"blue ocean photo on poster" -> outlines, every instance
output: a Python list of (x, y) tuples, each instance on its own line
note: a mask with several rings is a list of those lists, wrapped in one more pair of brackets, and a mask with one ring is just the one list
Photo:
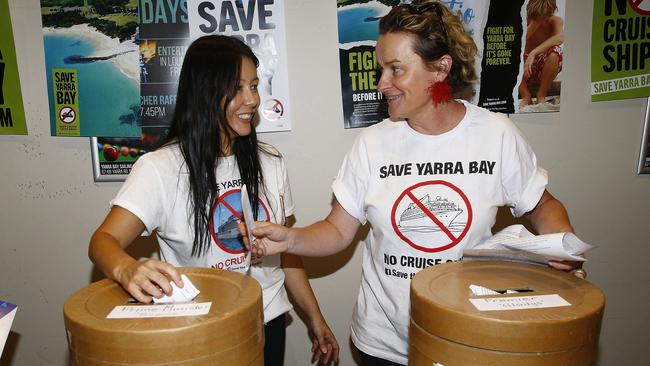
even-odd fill
[(140, 112), (140, 77), (139, 54), (137, 42), (137, 0), (109, 0), (98, 2), (90, 0), (41, 0), (46, 68), (50, 109), (50, 121), (53, 136), (139, 137), (141, 133)]
[[(137, 136), (142, 132), (138, 122), (139, 114), (139, 84), (130, 79), (110, 63), (104, 62), (96, 62), (67, 64), (65, 59), (71, 56), (92, 54), (93, 45), (84, 39), (65, 36), (51, 35), (45, 37), (45, 51), (48, 55), (46, 62), (47, 70), (72, 67), (78, 69), (79, 81), (79, 114), (84, 120), (81, 124), (81, 136), (109, 136), (113, 137), (122, 136)], [(48, 77), (48, 93), (51, 102), (54, 98), (52, 77)], [(55, 110), (51, 108), (51, 121), (55, 119)]]
[(339, 8), (337, 15), (338, 17), (338, 25), (339, 43), (341, 44), (353, 42), (376, 41), (379, 35), (379, 19), (389, 11), (390, 7), (377, 2), (372, 1), (364, 4), (357, 4), (349, 5)]

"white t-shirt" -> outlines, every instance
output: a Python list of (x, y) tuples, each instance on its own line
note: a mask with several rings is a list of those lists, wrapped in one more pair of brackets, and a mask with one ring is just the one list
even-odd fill
[(537, 166), (536, 157), (522, 135), (507, 117), (464, 102), (466, 115), (453, 130), (437, 136), (420, 134), (403, 121), (397, 122), (386, 120), (363, 130), (348, 153), (332, 186), (335, 196), (344, 209), (362, 223), (370, 222), (371, 229), (364, 246), (361, 285), (351, 327), (351, 334), (354, 344), (365, 353), (395, 362), (407, 364), (409, 313), (410, 309), (409, 292), (411, 278), (423, 268), (460, 259), (463, 249), (477, 244), (489, 236), (499, 206), (509, 206), (515, 216), (520, 216), (534, 208), (544, 192), (547, 182), (546, 171)]
[[(177, 266), (207, 267), (247, 272), (260, 283), (263, 293), (264, 318), (266, 322), (292, 309), (284, 286), (284, 273), (280, 267), (280, 255), (249, 259), (236, 226), (242, 217), (240, 192), (242, 183), (234, 156), (219, 158), (216, 174), (219, 191), (218, 199), (211, 209), (210, 235), (211, 239), (209, 250), (199, 257), (191, 255), (194, 236), (193, 215), (191, 209), (191, 201), (188, 195), (188, 172), (178, 145), (174, 144), (146, 154), (138, 159), (111, 205), (117, 205), (128, 210), (139, 218), (146, 227), (146, 235), (156, 232), (162, 260)], [(282, 158), (269, 155), (260, 151), (260, 160), (265, 184), (260, 189), (258, 221), (284, 222), (284, 217), (292, 215), (295, 209), (291, 194), (287, 172)]]

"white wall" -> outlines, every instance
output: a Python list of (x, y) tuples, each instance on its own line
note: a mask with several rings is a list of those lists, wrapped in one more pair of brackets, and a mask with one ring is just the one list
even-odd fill
[[(107, 204), (120, 187), (118, 183), (93, 183), (88, 138), (50, 138), (39, 4), (39, 0), (9, 0), (29, 131), (28, 137), (0, 136), (0, 298), (20, 305), (0, 365), (64, 365), (67, 361), (67, 347), (62, 315), (62, 304), (71, 293), (99, 278), (86, 255), (88, 238), (107, 212)], [(650, 252), (650, 176), (635, 175), (646, 99), (591, 103), (589, 97), (591, 2), (566, 1), (566, 50), (563, 74), (562, 111), (554, 114), (518, 115), (512, 118), (529, 138), (542, 164), (551, 172), (550, 190), (566, 204), (577, 233), (586, 241), (600, 246), (588, 258), (589, 279), (605, 291), (607, 302), (601, 337), (600, 365), (638, 365), (647, 362), (647, 331), (650, 327), (650, 272), (645, 268)], [(298, 225), (308, 224), (328, 213), (331, 196), (329, 187), (345, 151), (359, 131), (343, 129), (338, 67), (336, 10), (334, 0), (286, 0), (286, 11), (291, 91), (294, 121), (292, 132), (262, 135), (262, 139), (277, 146), (286, 156), (297, 206)], [(350, 351), (348, 327), (360, 277), (360, 247), (353, 247), (334, 257), (307, 260), (308, 272), (324, 313), (343, 347), (341, 365), (354, 365)], [(286, 366), (309, 365), (309, 349), (304, 324), (296, 316), (288, 331)]]

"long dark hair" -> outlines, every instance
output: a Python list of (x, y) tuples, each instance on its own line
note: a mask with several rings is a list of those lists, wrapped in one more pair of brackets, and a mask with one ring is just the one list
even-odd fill
[(189, 192), (188, 199), (193, 215), (194, 238), (192, 249), (192, 256), (200, 256), (209, 250), (211, 209), (218, 197), (218, 189), (216, 171), (219, 156), (230, 148), (235, 156), (243, 184), (247, 185), (256, 220), (258, 215), (258, 206), (256, 200), (260, 192), (260, 185), (263, 180), (257, 136), (254, 127), (248, 136), (237, 136), (227, 122), (226, 108), (236, 95), (239, 84), (242, 61), (246, 58), (252, 60), (256, 67), (260, 64), (258, 59), (247, 45), (237, 38), (218, 35), (209, 35), (197, 39), (188, 47), (183, 63), (178, 83), (177, 100), (173, 118), (168, 135), (163, 145), (178, 144), (189, 173)]

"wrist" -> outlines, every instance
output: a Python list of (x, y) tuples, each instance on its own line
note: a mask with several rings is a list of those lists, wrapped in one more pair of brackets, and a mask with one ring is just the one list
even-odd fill
[(128, 257), (116, 264), (113, 268), (110, 274), (113, 280), (118, 281), (121, 285), (123, 282), (123, 278), (127, 269), (132, 263), (136, 262), (135, 258), (129, 257)]
[(287, 231), (287, 253), (295, 253), (292, 251), (294, 251), (296, 243), (296, 230), (298, 229), (292, 228), (288, 228)]

